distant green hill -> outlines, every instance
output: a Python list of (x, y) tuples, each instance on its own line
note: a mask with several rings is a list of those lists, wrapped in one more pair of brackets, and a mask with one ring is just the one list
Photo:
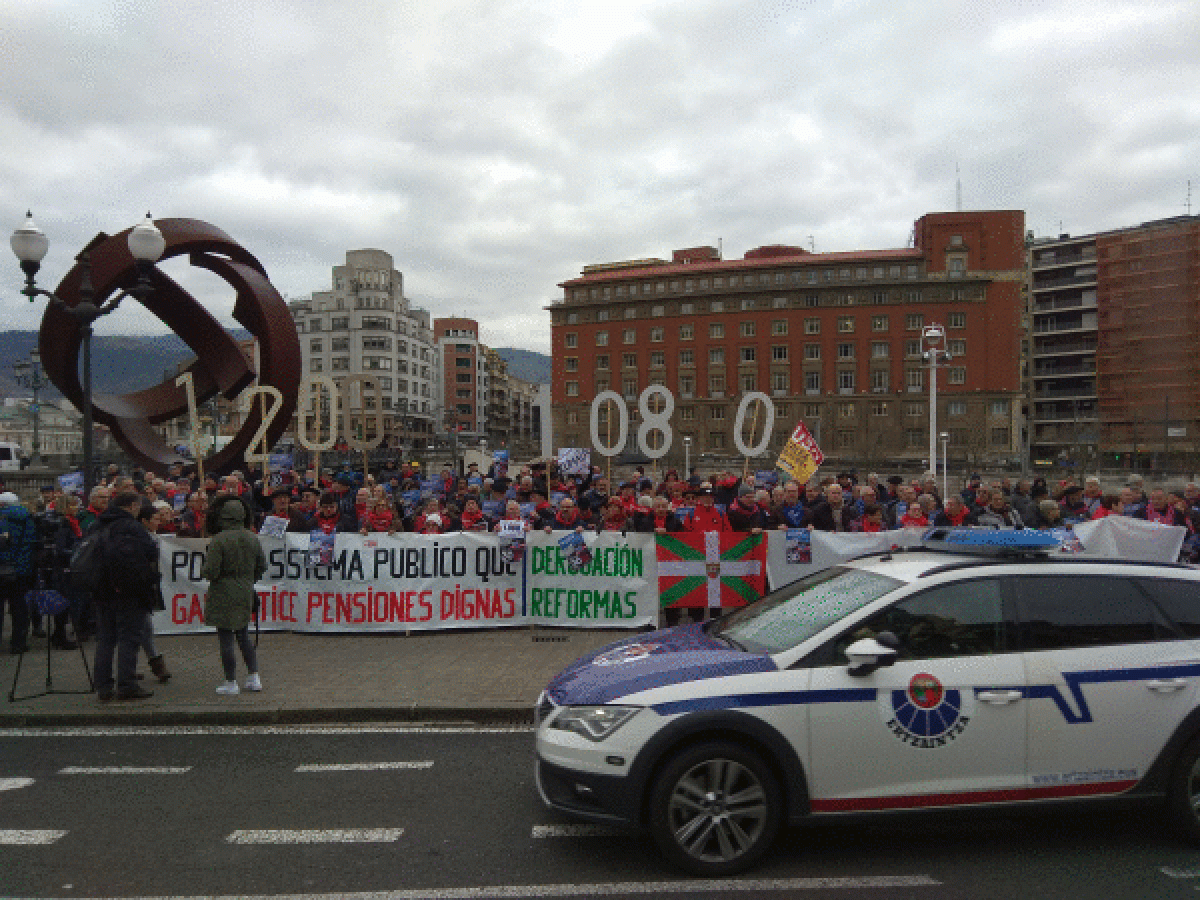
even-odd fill
[(518, 378), (537, 384), (548, 384), (551, 380), (551, 357), (545, 354), (518, 348), (496, 348), (496, 352), (507, 362), (508, 372)]

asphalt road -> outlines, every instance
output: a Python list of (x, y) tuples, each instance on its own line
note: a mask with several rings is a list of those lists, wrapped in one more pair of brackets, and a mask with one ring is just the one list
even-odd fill
[(532, 784), (531, 730), (349, 726), (282, 728), (36, 729), (0, 731), (0, 896), (11, 897), (347, 896), (467, 898), (557, 896), (863, 897), (980, 898), (1194, 897), (1200, 886), (1200, 854), (1177, 838), (1155, 808), (1099, 814), (1072, 810), (920, 816), (789, 829), (763, 866), (731, 883), (699, 883), (666, 867), (645, 835), (566, 827), (572, 823), (543, 809)]

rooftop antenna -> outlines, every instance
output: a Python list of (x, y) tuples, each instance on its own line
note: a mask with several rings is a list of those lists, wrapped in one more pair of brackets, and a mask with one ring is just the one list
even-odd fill
[(1191, 214), (1191, 181), (1189, 178), (1187, 182), (1186, 203), (1186, 207), (1187, 215), (1190, 216)]
[(718, 260), (723, 260), (723, 238), (719, 237), (718, 240)]
[(956, 161), (956, 211), (961, 212), (962, 210), (962, 187), (959, 164)]
[(808, 239), (810, 246), (810, 252), (815, 253), (815, 241), (813, 235), (809, 235)]

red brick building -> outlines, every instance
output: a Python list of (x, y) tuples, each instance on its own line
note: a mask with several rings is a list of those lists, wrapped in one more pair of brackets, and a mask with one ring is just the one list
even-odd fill
[(435, 318), (433, 325), (433, 335), (437, 344), (442, 375), (441, 398), (442, 419), (438, 431), (456, 431), (475, 436), (486, 435), (486, 413), (488, 388), (484, 349), (479, 341), (479, 325), (475, 320), (458, 317)]
[[(675, 397), (669, 462), (683, 462), (683, 436), (691, 437), (692, 455), (736, 456), (732, 430), (742, 394), (758, 390), (773, 398), (776, 420), (768, 452), (776, 454), (797, 421), (805, 421), (831, 460), (865, 466), (918, 463), (928, 456), (928, 368), (921, 356), (922, 328), (942, 324), (953, 359), (939, 370), (938, 430), (950, 433), (949, 457), (981, 464), (1017, 457), (1023, 291), (1025, 280), (1024, 215), (1020, 210), (928, 214), (916, 221), (912, 248), (815, 254), (798, 247), (771, 245), (750, 250), (740, 259), (724, 260), (711, 246), (676, 251), (671, 260), (649, 259), (586, 266), (580, 277), (559, 284), (564, 294), (552, 305), (553, 429), (555, 446), (589, 446), (591, 401), (603, 389), (624, 396), (631, 422), (629, 444), (636, 447), (637, 398), (649, 384), (665, 385)], [(755, 445), (763, 431), (748, 415), (742, 431), (746, 444)], [(601, 409), (602, 437), (609, 427)]]

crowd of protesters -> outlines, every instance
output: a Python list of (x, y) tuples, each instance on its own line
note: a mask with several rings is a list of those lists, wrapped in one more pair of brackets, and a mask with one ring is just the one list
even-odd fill
[[(652, 532), (760, 531), (798, 527), (831, 532), (877, 532), (908, 527), (969, 525), (1024, 528), (1058, 528), (1108, 516), (1125, 516), (1187, 528), (1184, 559), (1200, 561), (1200, 490), (1194, 482), (1175, 490), (1145, 488), (1142, 477), (1134, 474), (1119, 491), (1105, 491), (1096, 477), (1050, 483), (1045, 478), (984, 480), (972, 474), (963, 489), (943, 497), (937, 480), (844, 473), (799, 482), (724, 471), (704, 475), (668, 469), (659, 479), (639, 467), (612, 483), (599, 466), (587, 474), (565, 475), (553, 462), (514, 467), (496, 463), (483, 473), (474, 463), (461, 475), (447, 465), (434, 474), (403, 464), (389, 464), (376, 474), (353, 471), (349, 465), (321, 472), (284, 469), (263, 479), (240, 472), (200, 480), (176, 467), (164, 478), (135, 470), (125, 475), (113, 466), (85, 500), (44, 487), (32, 513), (13, 494), (0, 492), (0, 532), (10, 535), (0, 548), (0, 601), (11, 610), (11, 652), (24, 652), (30, 629), (64, 650), (76, 647), (64, 613), (45, 624), (24, 605), (23, 594), (39, 583), (69, 591), (64, 574), (76, 546), (92, 530), (115, 519), (129, 532), (141, 529), (129, 543), (157, 565), (151, 534), (164, 533), (187, 537), (212, 537), (242, 515), (245, 530), (269, 533), (408, 533), (489, 532), (518, 520), (525, 530)], [(150, 616), (163, 603), (149, 587), (137, 604), (138, 616), (120, 624), (117, 694), (148, 696), (133, 680), (130, 645), (135, 639), (160, 682), (170, 679), (162, 656), (155, 651)], [(233, 649), (236, 642), (252, 675), (250, 690), (261, 687), (252, 654), (246, 654), (245, 609), (219, 615), (225, 693), (234, 692)], [(76, 640), (86, 640), (105, 627), (103, 604), (88, 596), (71, 596)], [(106, 642), (101, 677), (111, 692), (111, 650)], [(241, 512), (221, 517), (221, 504), (237, 498)], [(247, 571), (231, 577), (252, 580), (258, 573)], [(44, 522), (55, 523), (47, 536)]]

